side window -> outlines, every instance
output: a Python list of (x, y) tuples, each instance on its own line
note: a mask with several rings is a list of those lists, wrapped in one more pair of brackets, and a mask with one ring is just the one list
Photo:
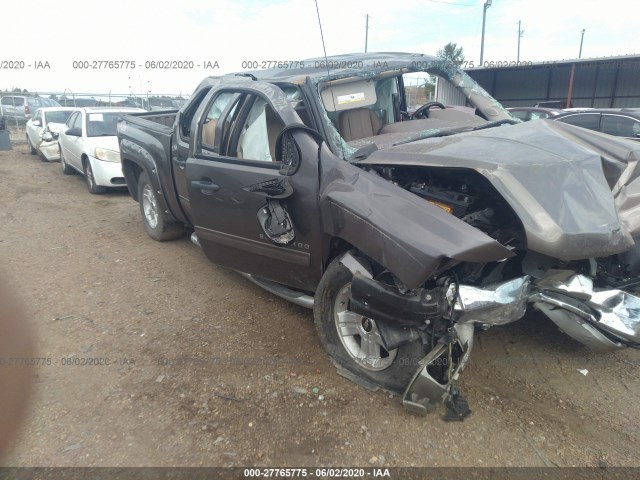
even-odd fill
[(218, 121), (222, 114), (234, 95), (232, 92), (223, 92), (216, 96), (205, 116), (201, 130), (201, 144), (206, 147), (212, 150), (215, 145), (216, 130), (218, 125)]
[(510, 114), (514, 117), (519, 119), (523, 121), (526, 121), (527, 119), (527, 111), (510, 111)]
[(75, 119), (79, 114), (78, 112), (74, 112), (67, 120), (66, 125), (67, 128), (72, 128), (72, 124), (74, 123)]
[(69, 119), (69, 128), (77, 128), (82, 129), (82, 116), (79, 112), (75, 114), (75, 116)]
[(631, 118), (617, 115), (605, 115), (602, 116), (601, 127), (601, 131), (610, 135), (626, 137), (636, 137), (639, 132), (640, 134), (640, 122)]
[(255, 96), (253, 99), (252, 105), (242, 125), (237, 143), (236, 154), (235, 156), (239, 159), (266, 161), (275, 161), (275, 144), (278, 136), (284, 127), (284, 123), (269, 104), (263, 98)]
[(595, 113), (591, 114), (587, 113), (585, 114), (580, 114), (570, 115), (566, 117), (559, 118), (558, 121), (593, 130), (599, 130), (599, 124), (600, 114)]
[(540, 119), (545, 119), (549, 117), (550, 116), (546, 113), (542, 112), (531, 112), (531, 120)]

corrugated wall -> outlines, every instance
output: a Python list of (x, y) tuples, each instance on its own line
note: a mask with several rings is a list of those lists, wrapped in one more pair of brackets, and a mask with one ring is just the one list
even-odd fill
[(567, 100), (572, 66), (575, 66), (571, 100), (574, 107), (640, 107), (640, 56), (613, 60), (609, 59), (535, 65), (524, 67), (517, 67), (486, 69), (471, 69), (467, 71), (480, 85), (505, 106), (531, 106), (540, 101), (559, 100)]

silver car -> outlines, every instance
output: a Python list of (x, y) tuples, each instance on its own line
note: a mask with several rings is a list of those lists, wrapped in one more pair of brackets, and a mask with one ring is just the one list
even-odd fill
[(0, 100), (0, 113), (6, 120), (18, 123), (24, 123), (29, 120), (38, 108), (53, 106), (61, 106), (53, 100), (37, 97), (25, 95), (5, 95)]
[(73, 112), (78, 110), (78, 108), (66, 107), (48, 107), (36, 110), (32, 117), (26, 124), (26, 137), (30, 152), (33, 155), (40, 153), (42, 160), (53, 161), (60, 159), (58, 141), (58, 136), (60, 132), (65, 126), (66, 121)]

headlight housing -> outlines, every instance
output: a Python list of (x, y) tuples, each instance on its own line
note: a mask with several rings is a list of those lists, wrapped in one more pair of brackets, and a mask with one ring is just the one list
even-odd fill
[(120, 163), (120, 156), (119, 152), (107, 149), (101, 148), (96, 148), (94, 154), (95, 158), (99, 160), (116, 163)]

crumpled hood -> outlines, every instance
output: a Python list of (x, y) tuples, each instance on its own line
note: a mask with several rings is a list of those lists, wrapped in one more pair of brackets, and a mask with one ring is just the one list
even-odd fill
[(606, 256), (628, 250), (634, 244), (633, 237), (640, 235), (640, 184), (639, 177), (640, 144), (558, 122), (540, 120), (513, 125), (508, 125), (436, 138), (429, 138), (395, 146), (389, 143), (397, 143), (396, 138), (374, 138), (380, 149), (357, 165), (399, 165), (472, 169), (485, 176), (510, 205), (523, 223), (529, 249), (547, 255), (565, 260), (572, 260)]

